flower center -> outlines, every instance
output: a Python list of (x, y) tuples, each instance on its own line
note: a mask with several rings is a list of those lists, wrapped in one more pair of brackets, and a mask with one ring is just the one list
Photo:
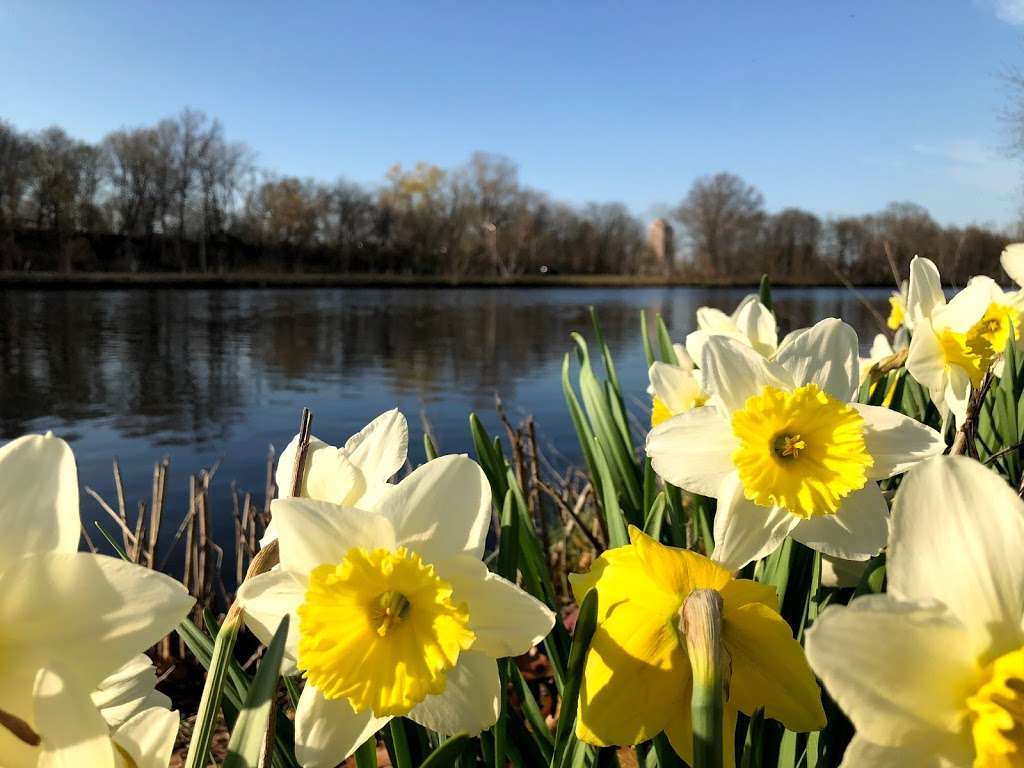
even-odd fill
[(972, 386), (979, 387), (984, 376), (991, 364), (994, 354), (990, 341), (981, 333), (977, 332), (979, 327), (977, 323), (968, 333), (964, 334), (954, 332), (947, 328), (942, 330), (940, 341), (946, 364), (958, 366), (965, 370), (970, 379)]
[(976, 755), (974, 763), (975, 768), (1018, 768), (1024, 765), (1024, 648), (998, 658), (988, 667), (989, 678), (967, 702), (972, 721), (971, 725)]
[(750, 397), (743, 408), (732, 415), (732, 429), (740, 444), (732, 456), (747, 498), (760, 506), (779, 506), (803, 518), (837, 512), (844, 497), (863, 487), (867, 481), (866, 471), (874, 462), (865, 445), (863, 419), (856, 410), (824, 393), (816, 385), (810, 384), (789, 392), (766, 386), (761, 394)]
[(441, 693), (445, 689), (447, 672), (456, 665), (460, 652), (469, 649), (476, 637), (468, 627), (469, 617), (466, 605), (452, 601), (452, 586), (438, 576), (432, 566), (423, 562), (418, 555), (400, 546), (396, 551), (351, 549), (339, 564), (324, 564), (311, 571), (305, 599), (298, 610), (299, 622), (298, 665), (310, 682), (328, 699), (346, 698), (357, 713), (369, 709), (377, 716), (404, 715), (428, 695)]
[(774, 444), (774, 449), (777, 455), (781, 458), (797, 458), (800, 452), (806, 448), (806, 443), (799, 434), (783, 434), (776, 437)]
[(990, 356), (1003, 353), (1008, 342), (1019, 335), (1020, 327), (1020, 313), (1012, 307), (995, 303), (992, 303), (978, 322), (966, 334), (966, 343), (969, 348), (981, 357)]

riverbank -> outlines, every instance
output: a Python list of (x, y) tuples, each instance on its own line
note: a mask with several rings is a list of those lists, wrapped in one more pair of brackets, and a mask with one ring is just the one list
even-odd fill
[[(298, 288), (302, 287), (449, 288), (455, 287), (478, 288), (497, 288), (520, 287), (528, 288), (649, 287), (756, 287), (757, 279), (726, 276), (715, 278), (670, 277), (653, 275), (515, 275), (510, 277), (425, 275), (367, 273), (227, 273), (223, 274), (164, 272), (140, 273), (116, 272), (0, 272), (0, 288), (122, 288), (126, 289), (137, 288)], [(773, 285), (799, 287), (842, 287), (839, 283), (826, 284), (772, 277)]]

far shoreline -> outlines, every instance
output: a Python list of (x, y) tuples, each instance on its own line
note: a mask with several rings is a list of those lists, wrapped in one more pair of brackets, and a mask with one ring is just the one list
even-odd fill
[[(138, 273), (122, 272), (0, 272), (0, 289), (33, 289), (50, 288), (73, 289), (147, 289), (156, 288), (179, 289), (202, 288), (233, 289), (262, 288), (589, 288), (691, 287), (696, 288), (758, 288), (759, 281), (753, 278), (735, 279), (729, 277), (697, 279), (651, 275), (594, 275), (536, 274), (505, 277), (481, 276), (411, 275), (379, 273), (201, 273), (159, 272)], [(838, 282), (828, 283), (772, 279), (773, 288), (837, 288), (850, 287)], [(892, 285), (860, 284), (856, 288), (884, 288)]]

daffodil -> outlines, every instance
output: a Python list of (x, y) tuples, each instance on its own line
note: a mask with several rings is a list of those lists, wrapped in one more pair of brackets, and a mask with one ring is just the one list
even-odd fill
[(115, 748), (115, 761), (118, 768), (167, 768), (179, 727), (179, 713), (170, 709), (171, 703), (169, 698), (156, 690), (156, 669), (146, 654), (139, 654), (104, 680), (91, 697), (110, 730), (110, 736)]
[(651, 427), (656, 426), (670, 417), (691, 409), (705, 405), (708, 399), (701, 383), (701, 373), (681, 345), (674, 345), (678, 364), (656, 361), (649, 368), (649, 382), (648, 392), (652, 400)]
[(845, 768), (927, 766), (954, 768), (1008, 768), (1024, 764), (1024, 564), (1024, 504), (1000, 476), (965, 457), (937, 457), (914, 469), (904, 480), (894, 502), (887, 563), (887, 594), (858, 597), (847, 607), (827, 607), (807, 633), (807, 654), (812, 667), (856, 728), (856, 734), (841, 763)]
[(296, 712), (296, 755), (303, 766), (333, 768), (394, 716), (405, 716), (435, 731), (478, 733), (495, 723), (501, 698), (496, 658), (519, 655), (543, 638), (553, 626), (554, 614), (515, 585), (488, 571), (481, 559), (490, 518), (491, 496), (483, 471), (466, 456), (446, 456), (428, 462), (388, 489), (363, 510), (305, 498), (280, 498), (272, 503), (280, 553), (280, 569), (247, 580), (238, 593), (249, 627), (266, 643), (284, 614), (292, 616), (286, 647), (285, 673), (301, 672), (306, 681)]
[(752, 294), (745, 297), (730, 315), (715, 308), (705, 306), (698, 309), (696, 315), (698, 329), (687, 335), (686, 342), (686, 350), (693, 361), (702, 361), (702, 350), (707, 340), (714, 336), (722, 336), (734, 339), (750, 347), (766, 358), (773, 357), (778, 347), (778, 330), (774, 314), (762, 304), (756, 295)]
[(690, 717), (691, 675), (685, 641), (679, 633), (679, 613), (685, 599), (694, 589), (714, 589), (723, 599), (723, 644), (730, 674), (726, 684), (725, 742), (728, 765), (733, 765), (732, 741), (737, 711), (751, 716), (758, 708), (793, 731), (814, 731), (826, 725), (819, 689), (788, 624), (779, 615), (775, 589), (752, 581), (734, 579), (728, 570), (696, 553), (663, 545), (631, 526), (629, 545), (606, 551), (596, 560), (589, 573), (570, 576), (575, 597), (579, 603), (590, 589), (598, 590), (598, 622), (585, 663), (576, 733), (581, 740), (601, 746), (637, 744), (665, 732), (675, 750), (689, 762), (693, 751)]
[(889, 298), (890, 311), (886, 323), (889, 329), (895, 332), (907, 326), (907, 306), (909, 289), (909, 285), (908, 281), (903, 281), (900, 286), (900, 290), (892, 293)]
[(923, 459), (941, 452), (945, 446), (940, 433), (893, 410), (854, 403), (859, 381), (857, 336), (851, 327), (835, 319), (825, 319), (786, 342), (771, 362), (736, 340), (714, 336), (706, 342), (701, 368), (715, 405), (694, 409), (665, 421), (648, 434), (646, 450), (659, 477), (688, 491), (719, 499), (714, 524), (715, 560), (734, 570), (773, 551), (788, 534), (801, 543), (832, 556), (854, 560), (868, 559), (885, 544), (888, 529), (887, 506), (876, 481), (902, 473)]
[(1000, 258), (1001, 264), (1005, 272), (1016, 282), (1018, 286), (1024, 287), (1024, 243), (1014, 243), (1007, 246), (1003, 251)]
[(0, 544), (0, 711), (21, 721), (40, 739), (23, 739), (0, 725), (0, 757), (5, 768), (29, 768), (56, 765), (114, 768), (125, 763), (93, 694), (108, 678), (175, 627), (195, 602), (180, 584), (161, 574), (114, 558), (77, 551), (80, 532), (77, 473), (72, 452), (65, 442), (50, 435), (20, 437), (0, 448), (0, 519), (4, 532)]
[[(388, 482), (406, 462), (408, 443), (408, 426), (405, 416), (395, 408), (377, 417), (359, 432), (348, 439), (343, 447), (332, 446), (315, 437), (310, 438), (305, 460), (300, 496), (348, 507), (364, 507), (369, 505), (389, 488)], [(275, 478), (279, 498), (291, 497), (294, 464), (300, 438), (296, 434), (279, 457)], [(261, 547), (265, 547), (276, 538), (275, 526), (272, 520), (260, 542)]]
[(933, 401), (943, 413), (952, 412), (958, 423), (964, 420), (972, 388), (979, 387), (985, 375), (997, 363), (1010, 340), (1019, 340), (1021, 301), (1018, 295), (1004, 293), (989, 277), (976, 277), (947, 303), (942, 291), (938, 270), (930, 260), (917, 257), (912, 260), (908, 308), (909, 316), (913, 318), (914, 328), (906, 365), (912, 377), (928, 390)]

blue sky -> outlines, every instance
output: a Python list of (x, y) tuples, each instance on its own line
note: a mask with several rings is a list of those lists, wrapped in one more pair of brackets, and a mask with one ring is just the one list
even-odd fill
[(999, 72), (1024, 63), (1024, 0), (626, 3), (314, 2), (74, 2), (5, 0), (0, 6), (0, 116), (29, 131), (57, 123), (79, 137), (94, 141), (113, 128), (151, 123), (188, 105), (220, 118), (229, 137), (251, 144), (261, 165), (288, 174), (376, 183), (391, 164), (426, 160), (450, 167), (478, 149), (506, 154), (519, 164), (522, 181), (570, 202), (621, 200), (642, 216), (681, 199), (694, 177), (723, 170), (737, 173), (761, 189), (771, 211), (795, 204), (825, 215), (875, 211), (891, 200), (916, 200), (945, 223), (1012, 222), (1023, 200), (1024, 165), (1006, 157), (1007, 132), (999, 117), (1010, 97)]

